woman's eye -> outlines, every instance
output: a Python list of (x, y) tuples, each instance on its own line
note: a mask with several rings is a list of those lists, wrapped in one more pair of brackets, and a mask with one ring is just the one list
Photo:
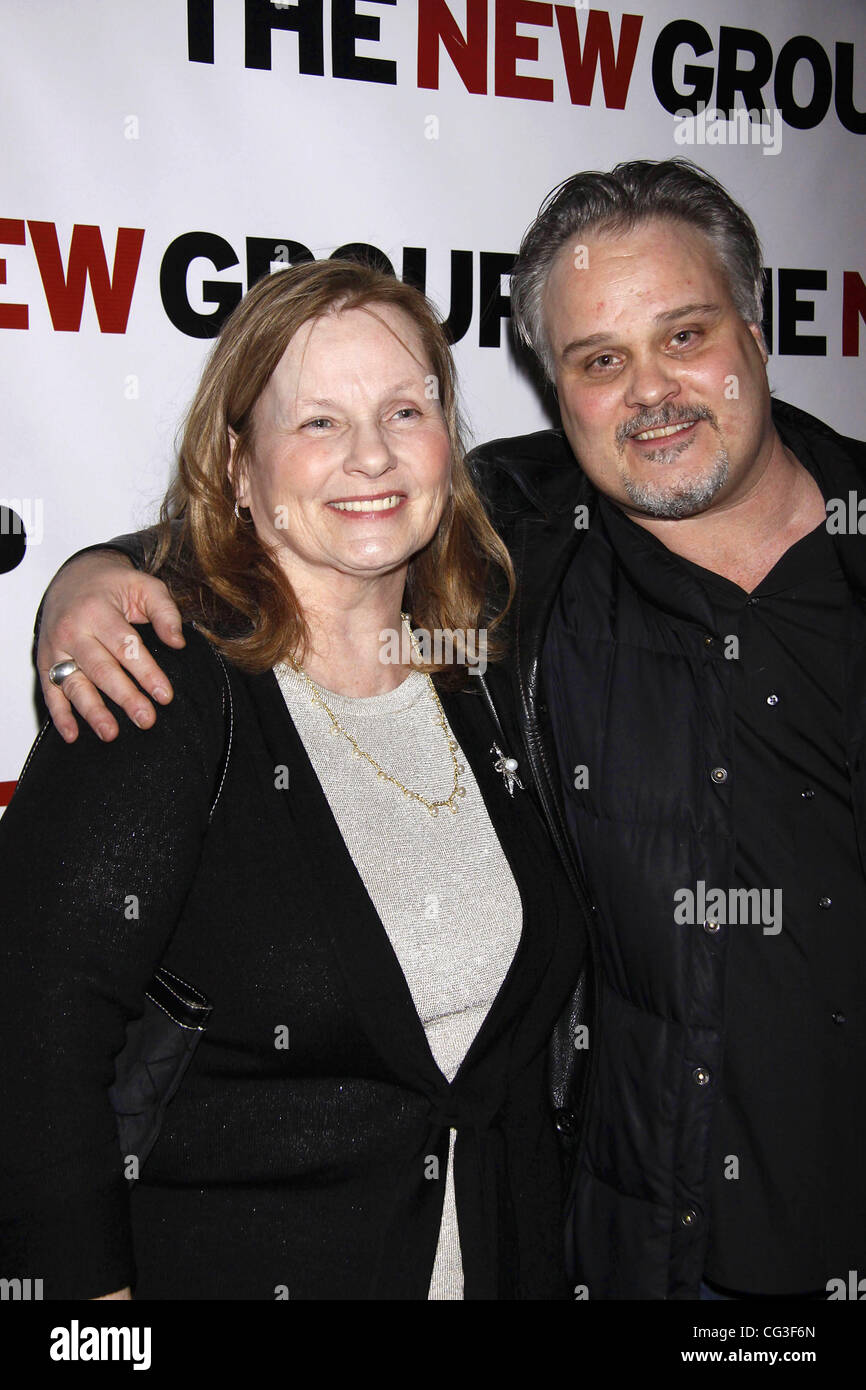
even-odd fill
[(325, 429), (329, 428), (333, 424), (331, 420), (325, 417), (318, 417), (305, 423), (304, 428)]
[(673, 337), (672, 341), (682, 346), (687, 346), (695, 335), (694, 330), (679, 330)]
[(398, 419), (408, 419), (420, 415), (420, 411), (414, 407), (403, 407), (396, 411), (393, 418)]

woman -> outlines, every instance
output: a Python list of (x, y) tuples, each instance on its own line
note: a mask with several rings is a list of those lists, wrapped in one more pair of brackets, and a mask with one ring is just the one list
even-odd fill
[[(452, 659), (431, 672), (406, 655), (411, 634), (490, 631), (484, 592), (510, 590), (511, 566), (472, 488), (460, 443), (452, 363), (443, 331), (423, 296), (387, 275), (335, 260), (281, 272), (257, 284), (223, 327), (191, 408), (152, 566), (167, 568), (188, 625), (182, 655), (142, 628), (142, 646), (170, 675), (176, 694), (151, 731), (124, 728), (102, 748), (88, 732), (68, 749), (50, 726), (39, 737), (0, 828), (4, 872), (2, 1004), (3, 1078), (3, 1274), (42, 1277), (46, 1297), (229, 1298), (564, 1298), (560, 1158), (545, 1087), (546, 1043), (576, 981), (585, 944), (574, 902), (529, 793), (523, 791), (476, 676)], [(128, 1024), (142, 1012), (145, 987), (159, 964), (205, 994), (214, 1012), (136, 1185), (129, 1191), (108, 1091)]]

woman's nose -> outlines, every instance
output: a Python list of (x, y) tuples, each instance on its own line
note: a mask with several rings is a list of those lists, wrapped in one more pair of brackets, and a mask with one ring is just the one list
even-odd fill
[(394, 467), (395, 460), (387, 434), (378, 422), (364, 422), (359, 424), (352, 430), (348, 455), (344, 466), (350, 471), (357, 470), (376, 475)]

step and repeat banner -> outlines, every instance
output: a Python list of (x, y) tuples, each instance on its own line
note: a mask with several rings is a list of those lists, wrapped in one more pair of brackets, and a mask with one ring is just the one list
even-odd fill
[(73, 550), (152, 521), (169, 476), (178, 426), (220, 322), (257, 278), (301, 259), (359, 248), (428, 291), (449, 324), (462, 381), (463, 403), (475, 439), (526, 432), (551, 422), (550, 412), (510, 345), (508, 276), (522, 234), (550, 187), (582, 168), (605, 169), (626, 158), (689, 156), (718, 176), (751, 213), (763, 238), (768, 269), (769, 373), (775, 391), (849, 434), (866, 434), (863, 361), (866, 338), (866, 8), (862, 0), (688, 0), (634, 0), (628, 9), (521, 0), (81, 0), (4, 0), (0, 16), (3, 130), (0, 146), (0, 347), (4, 388), (0, 496), (0, 804), (7, 800), (38, 725), (30, 651), (33, 614), (52, 573)]

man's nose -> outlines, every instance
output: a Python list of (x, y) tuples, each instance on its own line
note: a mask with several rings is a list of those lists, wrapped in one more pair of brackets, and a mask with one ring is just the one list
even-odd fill
[(678, 395), (680, 387), (675, 364), (654, 352), (633, 357), (625, 383), (625, 402), (631, 407), (654, 407)]

